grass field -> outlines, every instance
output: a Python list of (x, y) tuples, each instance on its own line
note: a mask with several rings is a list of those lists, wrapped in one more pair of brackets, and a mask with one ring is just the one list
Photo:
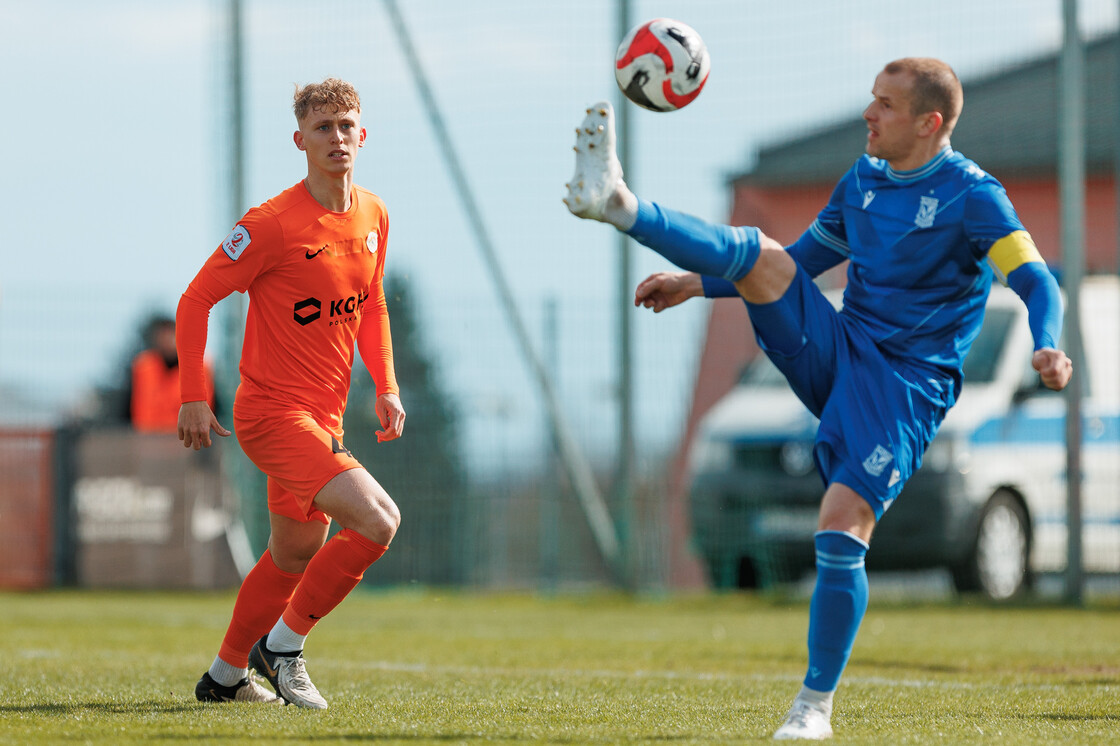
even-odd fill
[[(430, 591), (355, 593), (314, 631), (307, 650), (309, 672), (332, 706), (325, 713), (262, 705), (202, 705), (193, 699), (193, 685), (212, 660), (232, 606), (232, 595), (86, 592), (0, 593), (0, 651), (6, 668), (0, 679), (0, 742), (25, 744), (206, 741), (280, 743), (464, 743), (477, 741), (590, 744), (633, 742), (734, 743), (766, 741), (779, 724), (803, 674), (807, 607), (803, 601), (740, 595), (652, 598), (605, 595), (562, 596), (490, 595)], [(956, 743), (1120, 743), (1120, 611), (1112, 607), (1079, 610), (1045, 607), (995, 608), (979, 605), (877, 603), (874, 598), (835, 705), (835, 742), (859, 744)]]

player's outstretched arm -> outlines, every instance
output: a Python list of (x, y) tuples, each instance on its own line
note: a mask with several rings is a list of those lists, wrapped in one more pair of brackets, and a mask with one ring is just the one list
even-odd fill
[[(1060, 336), (1064, 314), (1062, 302), (1057, 282), (1036, 251), (1027, 251), (1028, 260), (1009, 271), (1006, 258), (992, 257), (993, 264), (1006, 274), (1008, 284), (1022, 299), (1028, 310), (1029, 325), (1037, 348), (1032, 358), (1032, 366), (1039, 374), (1044, 385), (1055, 390), (1061, 390), (1067, 385), (1072, 375), (1072, 363), (1066, 354), (1054, 345)], [(1033, 250), (1033, 241), (1029, 248)]]
[(375, 410), (383, 430), (376, 432), (377, 442), (383, 442), (396, 439), (402, 435), (405, 421), (405, 412), (398, 396), (392, 392), (378, 396), (375, 403)]
[(1063, 351), (1052, 348), (1043, 348), (1035, 351), (1032, 360), (1032, 366), (1039, 374), (1044, 385), (1053, 390), (1063, 390), (1068, 383), (1072, 375), (1072, 362)]
[(694, 297), (700, 297), (704, 295), (703, 283), (700, 275), (696, 273), (674, 272), (658, 272), (646, 278), (636, 288), (634, 302), (635, 306), (649, 308), (658, 313), (666, 309), (680, 304)]
[(211, 442), (210, 431), (212, 431), (223, 437), (229, 436), (231, 432), (224, 428), (219, 422), (206, 401), (195, 401), (182, 403), (179, 414), (177, 430), (178, 436), (186, 448), (192, 448), (197, 451), (204, 447), (211, 447)]

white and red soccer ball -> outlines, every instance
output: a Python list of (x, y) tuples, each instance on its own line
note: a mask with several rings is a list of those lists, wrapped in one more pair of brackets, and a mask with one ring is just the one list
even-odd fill
[(703, 89), (710, 71), (710, 59), (706, 46), (698, 33), (686, 24), (667, 18), (658, 18), (642, 24), (629, 31), (618, 47), (615, 63), (615, 76), (621, 90), (632, 102), (649, 110), (661, 112), (677, 110), (691, 103)]

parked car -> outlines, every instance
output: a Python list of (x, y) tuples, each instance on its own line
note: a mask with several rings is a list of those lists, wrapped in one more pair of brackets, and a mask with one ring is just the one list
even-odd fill
[[(1034, 573), (1063, 571), (1067, 563), (1065, 396), (1042, 387), (1030, 364), (1033, 347), (1025, 306), (1013, 292), (997, 285), (991, 293), (984, 325), (966, 360), (964, 388), (917, 471), (876, 529), (867, 558), (868, 569), (949, 568), (957, 590), (979, 591), (996, 600), (1012, 599), (1030, 586)], [(763, 587), (797, 578), (814, 567), (813, 535), (823, 488), (811, 455), (818, 421), (804, 409), (776, 369), (762, 354), (746, 368), (740, 383), (703, 418), (690, 458), (690, 503), (695, 542), (716, 587)], [(1083, 554), (1085, 571), (1120, 573), (1120, 285), (1116, 277), (1087, 278), (1080, 293), (1087, 363), (1076, 370), (1084, 385), (1082, 467)]]

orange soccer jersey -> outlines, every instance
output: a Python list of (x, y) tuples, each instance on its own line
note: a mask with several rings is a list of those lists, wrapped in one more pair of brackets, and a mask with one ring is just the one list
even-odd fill
[(342, 417), (348, 394), (355, 342), (376, 383), (378, 394), (397, 393), (387, 309), (382, 285), (388, 230), (387, 212), (381, 198), (357, 186), (352, 189), (350, 210), (337, 214), (319, 205), (302, 181), (257, 208), (251, 209), (210, 257), (184, 293), (177, 315), (183, 403), (205, 399), (203, 360), (208, 309), (233, 291), (248, 292), (250, 300), (240, 369), (241, 381), (235, 405), (239, 416), (273, 415), (281, 411), (306, 411), (325, 428), (341, 436)]

